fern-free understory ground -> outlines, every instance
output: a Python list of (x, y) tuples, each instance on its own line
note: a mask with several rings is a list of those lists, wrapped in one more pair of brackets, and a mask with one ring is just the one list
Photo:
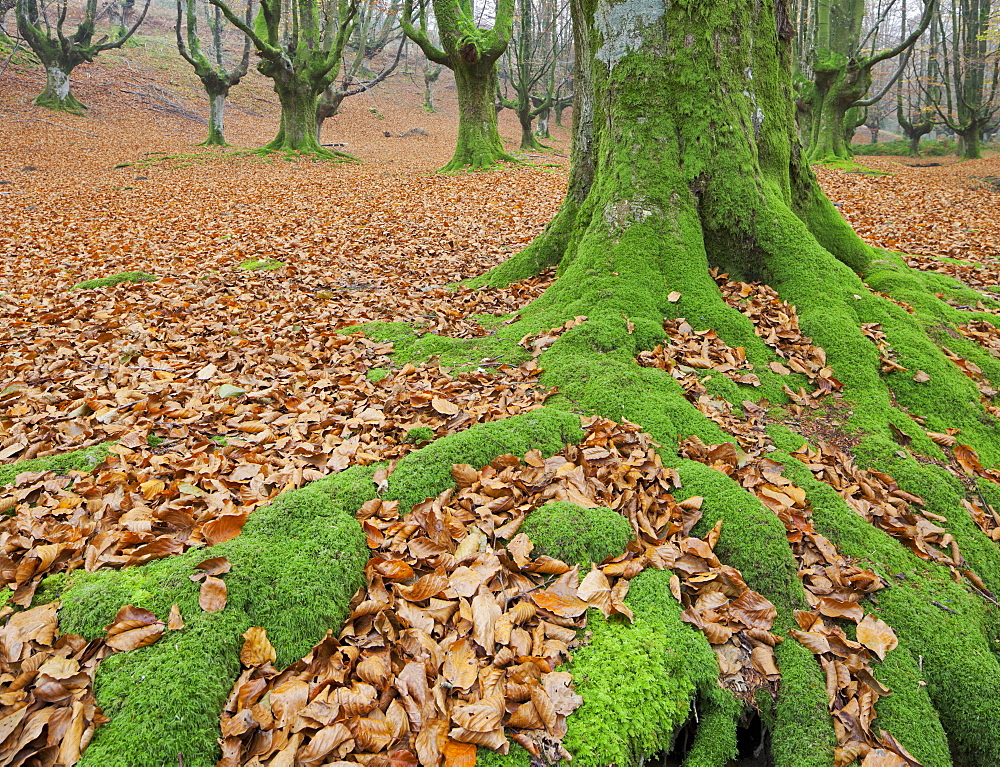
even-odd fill
[[(13, 342), (3, 350), (4, 460), (36, 459), (19, 469), (60, 474), (22, 479), (17, 505), (78, 523), (92, 511), (86, 498), (101, 499), (129, 544), (93, 555), (102, 572), (62, 578), (57, 553), (34, 603), (63, 599), (61, 630), (97, 638), (125, 603), (151, 609), (163, 621), (175, 601), (189, 625), (151, 646), (109, 657), (97, 675), (96, 698), (113, 720), (97, 732), (85, 763), (125, 766), (136, 746), (182, 752), (188, 765), (213, 764), (219, 719), (198, 714), (221, 706), (238, 672), (241, 634), (252, 626), (266, 626), (279, 668), (305, 655), (327, 628), (336, 632), (361, 568), (363, 536), (349, 515), (381, 488), (368, 465), (406, 455), (386, 486), (407, 507), (446, 488), (452, 462), (483, 466), (502, 453), (555, 452), (576, 439), (576, 410), (637, 419), (660, 440), (682, 483), (676, 498), (704, 497), (703, 519), (693, 533), (706, 537), (723, 520), (715, 553), (776, 605), (778, 633), (796, 629), (793, 611), (809, 607), (782, 522), (759, 498), (714, 468), (676, 455), (676, 437), (696, 435), (709, 445), (733, 439), (711, 404), (782, 398), (781, 384), (809, 387), (808, 375), (770, 370), (789, 361), (732, 315), (762, 387), (739, 384), (711, 367), (677, 371), (705, 389), (692, 395), (668, 372), (632, 361), (663, 329), (647, 322), (637, 328), (575, 326), (547, 337), (553, 323), (541, 310), (514, 333), (489, 315), (507, 315), (536, 298), (551, 278), (481, 293), (440, 287), (480, 274), (536, 235), (558, 204), (563, 177), (535, 167), (444, 179), (428, 172), (443, 160), (346, 166), (206, 162), (186, 167), (157, 162), (141, 171), (89, 165), (62, 148), (47, 167), (27, 151), (5, 169), (17, 213), (3, 244), (20, 258), (5, 259), (1, 301)], [(787, 402), (761, 420), (773, 450), (765, 453), (808, 498), (816, 528), (842, 554), (875, 571), (888, 584), (864, 607), (893, 627), (901, 644), (871, 668), (893, 694), (879, 700), (876, 721), (925, 765), (995, 764), (1000, 757), (996, 609), (962, 570), (973, 572), (993, 594), (1000, 591), (1000, 562), (995, 543), (961, 512), (963, 499), (997, 511), (1000, 497), (993, 482), (967, 477), (951, 449), (924, 435), (958, 428), (957, 441), (974, 445), (985, 467), (996, 466), (1000, 450), (975, 405), (1000, 383), (993, 354), (954, 328), (994, 305), (960, 289), (948, 274), (912, 274), (888, 253), (863, 276), (869, 287), (911, 307), (885, 310), (876, 298), (858, 298), (859, 314), (883, 312), (882, 331), (897, 358), (922, 359), (931, 385), (914, 379), (917, 370), (885, 371), (899, 400), (842, 402), (848, 413), (823, 428), (840, 429), (860, 457), (920, 498), (954, 541), (964, 565), (955, 569), (926, 559), (854, 512), (842, 495), (798, 457), (795, 421), (807, 419), (812, 405)], [(701, 722), (688, 765), (722, 765), (733, 754), (740, 709), (714, 685), (710, 644), (681, 621), (665, 570), (636, 577), (628, 599), (636, 622), (594, 616), (589, 644), (576, 653), (577, 690), (591, 700), (572, 717), (564, 743), (587, 764), (636, 760), (667, 747), (696, 702)], [(775, 648), (784, 693), (758, 701), (779, 765), (828, 765), (836, 741), (821, 665), (789, 637)], [(213, 554), (229, 558), (229, 605), (220, 613), (201, 613), (192, 567)], [(918, 424), (904, 414), (944, 390), (961, 391), (968, 405)], [(908, 329), (913, 317), (932, 330), (935, 341), (976, 364), (982, 375), (940, 361)], [(172, 538), (213, 547), (145, 563), (142, 545)], [(16, 551), (21, 563), (46, 563), (41, 546), (72, 544), (53, 526)], [(181, 699), (183, 722), (158, 730), (132, 720), (131, 711), (167, 709)], [(71, 291), (76, 283), (140, 269), (162, 279)], [(984, 234), (982, 252), (966, 252), (987, 287), (999, 253)], [(558, 377), (584, 382), (554, 395), (545, 416), (528, 414)], [(863, 437), (887, 413), (904, 436)], [(274, 270), (240, 270), (240, 263), (278, 257), (286, 265)], [(587, 351), (627, 336), (634, 347), (598, 356)], [(543, 548), (559, 542), (558, 519), (536, 537)], [(633, 722), (637, 732), (607, 731), (607, 717)], [(350, 322), (368, 322), (365, 338), (340, 334)], [(612, 661), (641, 652), (641, 664), (619, 670)], [(60, 204), (62, 221), (44, 218), (42, 205)], [(91, 196), (70, 194), (96, 179), (103, 187)], [(321, 549), (338, 551), (342, 559), (315, 565)], [(262, 194), (255, 187), (263, 175), (282, 193)], [(69, 459), (54, 458), (89, 445), (105, 445)], [(870, 183), (874, 200), (882, 180), (849, 178), (852, 184)], [(227, 524), (242, 525), (241, 535), (225, 540)], [(107, 124), (66, 122), (94, 132)], [(879, 384), (858, 374), (851, 385)], [(931, 227), (926, 243), (946, 239)], [(621, 698), (598, 697), (617, 685)], [(330, 481), (318, 478), (353, 463)], [(688, 406), (705, 394), (704, 411)], [(507, 761), (527, 762), (516, 748)]]

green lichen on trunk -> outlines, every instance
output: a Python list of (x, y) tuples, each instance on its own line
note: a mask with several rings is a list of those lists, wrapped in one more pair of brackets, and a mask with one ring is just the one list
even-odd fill
[(480, 170), (492, 167), (501, 162), (513, 162), (514, 158), (504, 150), (498, 131), (496, 108), (496, 64), (479, 57), (476, 61), (468, 62), (463, 59), (456, 62), (453, 68), (457, 90), (459, 109), (459, 121), (455, 152), (451, 160), (441, 169), (447, 172), (465, 169)]

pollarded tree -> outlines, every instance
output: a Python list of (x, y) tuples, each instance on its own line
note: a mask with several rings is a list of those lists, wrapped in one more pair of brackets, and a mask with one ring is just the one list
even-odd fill
[(443, 170), (480, 169), (514, 159), (504, 150), (498, 131), (495, 104), (497, 100), (497, 61), (507, 48), (512, 32), (514, 0), (497, 0), (492, 28), (479, 28), (471, 0), (433, 0), (432, 7), (441, 47), (432, 43), (428, 35), (426, 10), (422, 2), (415, 10), (413, 0), (405, 0), (401, 22), (406, 35), (419, 46), (430, 61), (449, 68), (454, 72), (459, 104), (459, 122), (456, 149), (453, 157)]
[[(226, 102), (230, 89), (239, 83), (248, 71), (251, 40), (243, 34), (242, 57), (231, 71), (227, 66), (223, 38), (224, 26), (221, 9), (213, 7), (214, 13), (206, 13), (205, 20), (210, 36), (207, 52), (203, 50), (198, 31), (198, 0), (186, 0), (186, 25), (185, 12), (181, 0), (177, 0), (177, 15), (176, 34), (178, 50), (183, 58), (193, 66), (208, 95), (210, 108), (208, 136), (203, 144), (207, 146), (227, 146), (224, 131), (224, 116)], [(253, 2), (248, 2), (246, 14), (247, 24), (253, 17)]]
[(261, 0), (259, 13), (252, 25), (241, 19), (224, 0), (208, 0), (252, 41), (261, 60), (257, 67), (261, 73), (272, 80), (281, 106), (281, 121), (277, 137), (263, 148), (267, 151), (301, 152), (323, 157), (344, 156), (321, 147), (316, 134), (317, 107), (320, 96), (337, 76), (345, 44), (354, 26), (357, 7), (353, 0), (333, 0), (327, 3), (320, 0)]
[[(904, 3), (901, 15), (893, 0), (879, 0), (872, 9), (864, 0), (800, 0), (796, 4), (796, 17), (802, 31), (799, 36), (799, 106), (803, 140), (811, 160), (831, 157), (848, 158), (851, 152), (845, 137), (851, 132), (847, 123), (849, 110), (871, 106), (885, 95), (901, 74), (906, 62), (906, 56), (878, 93), (866, 99), (871, 87), (874, 67), (908, 52), (931, 23), (938, 0), (922, 0), (922, 15), (912, 30), (906, 31), (907, 16)], [(898, 43), (885, 48), (878, 48), (885, 30), (894, 21), (900, 21), (903, 32)], [(870, 17), (866, 28), (866, 12)]]
[(98, 12), (97, 0), (85, 0), (80, 21), (75, 32), (67, 37), (64, 28), (69, 11), (68, 0), (59, 0), (48, 5), (35, 0), (17, 0), (15, 8), (18, 32), (46, 68), (46, 86), (42, 93), (34, 100), (35, 104), (56, 110), (82, 114), (86, 107), (72, 94), (70, 79), (73, 70), (82, 63), (92, 61), (102, 51), (121, 47), (131, 37), (142, 22), (149, 7), (149, 0), (145, 4), (139, 17), (130, 28), (114, 35), (103, 35), (96, 40)]
[(521, 127), (521, 150), (535, 149), (541, 146), (532, 130), (532, 122), (543, 113), (550, 111), (555, 88), (555, 69), (560, 50), (559, 42), (556, 35), (556, 24), (559, 10), (554, 2), (539, 2), (535, 0), (522, 0), (512, 41), (505, 54), (507, 79), (513, 90), (512, 98), (507, 98), (502, 89), (498, 93), (503, 106), (514, 111)]
[(916, 158), (919, 154), (919, 145), (922, 138), (933, 130), (935, 123), (935, 109), (932, 102), (939, 99), (938, 93), (940, 78), (938, 63), (938, 25), (932, 25), (927, 43), (911, 60), (905, 76), (897, 83), (896, 108), (896, 118), (900, 128), (909, 141), (909, 155)]

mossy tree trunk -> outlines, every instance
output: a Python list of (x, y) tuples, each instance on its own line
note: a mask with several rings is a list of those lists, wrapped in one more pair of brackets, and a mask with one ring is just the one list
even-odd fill
[(422, 72), (424, 83), (424, 99), (421, 107), (427, 112), (432, 114), (437, 112), (434, 102), (433, 88), (440, 76), (442, 69), (442, 65), (434, 65), (431, 61), (425, 62)]
[[(576, 66), (573, 163), (566, 202), (544, 233), (529, 247), (473, 284), (504, 284), (557, 264), (558, 278), (542, 297), (521, 310), (513, 335), (550, 328), (581, 314), (588, 320), (564, 333), (541, 357), (545, 383), (558, 386), (568, 405), (639, 423), (668, 449), (685, 435), (715, 430), (679, 394), (673, 383), (637, 366), (634, 355), (663, 341), (663, 318), (684, 318), (697, 330), (713, 330), (731, 346), (745, 348), (750, 359), (760, 352), (760, 340), (744, 316), (723, 301), (709, 269), (716, 266), (738, 279), (767, 282), (798, 310), (802, 329), (824, 350), (853, 413), (848, 427), (864, 435), (855, 458), (896, 475), (909, 492), (929, 497), (940, 491), (942, 477), (899, 449), (889, 425), (917, 437), (927, 455), (938, 451), (910, 416), (924, 418), (926, 427), (962, 424), (962, 433), (992, 465), (1000, 461), (1000, 424), (982, 408), (977, 394), (928, 333), (944, 321), (960, 322), (959, 315), (933, 294), (942, 279), (910, 271), (897, 256), (865, 246), (821, 192), (797, 141), (791, 70), (790, 3), (785, 0), (704, 0), (700, 3), (574, 0)], [(900, 580), (874, 610), (896, 629), (907, 657), (934, 656), (942, 671), (908, 702), (884, 708), (881, 723), (927, 764), (950, 767), (949, 745), (959, 764), (986, 766), (1000, 761), (1000, 725), (985, 733), (968, 723), (1000, 717), (1000, 667), (990, 645), (997, 634), (990, 605), (973, 596), (964, 619), (980, 627), (960, 640), (938, 623), (948, 616), (927, 613), (917, 620), (905, 605), (920, 602), (919, 589)], [(796, 576), (786, 576), (783, 533), (764, 533), (767, 523), (741, 512), (740, 490), (677, 459), (688, 492), (709, 498), (705, 524), (724, 519), (719, 554), (779, 607), (778, 630), (795, 627), (793, 613), (804, 600)], [(832, 765), (832, 733), (820, 669), (803, 648), (788, 640), (776, 649), (783, 683), (769, 721), (775, 765)], [(1000, 552), (970, 522), (957, 490), (944, 503), (979, 571), (1000, 584)], [(905, 550), (841, 505), (824, 532), (861, 556), (875, 544), (909, 557)], [(862, 332), (862, 324), (879, 323), (911, 372), (888, 378), (881, 376), (878, 351)], [(973, 641), (979, 671), (970, 676), (955, 647), (979, 631)], [(969, 344), (962, 350), (990, 368), (990, 377), (1000, 380), (1000, 365)], [(952, 581), (944, 567), (926, 575), (944, 588)], [(936, 370), (927, 384), (914, 383), (912, 370)], [(920, 307), (913, 316), (877, 292)], [(913, 685), (898, 677), (901, 692)], [(762, 380), (770, 376), (761, 357)]]
[[(193, 66), (209, 98), (209, 119), (208, 134), (203, 146), (228, 146), (224, 134), (224, 117), (226, 100), (231, 88), (239, 83), (248, 71), (251, 45), (250, 38), (245, 36), (241, 60), (231, 70), (227, 70), (224, 58), (222, 11), (217, 7), (213, 8), (214, 13), (206, 17), (210, 40), (207, 51), (203, 49), (198, 30), (198, 9), (197, 0), (186, 0), (186, 8), (177, 0), (177, 20), (175, 28), (178, 51), (185, 60)], [(250, 23), (253, 4), (248, 2), (245, 23)]]
[(33, 103), (55, 110), (82, 115), (86, 107), (72, 94), (70, 77), (73, 70), (82, 63), (92, 61), (100, 52), (120, 47), (132, 36), (144, 18), (149, 6), (148, 0), (135, 24), (127, 30), (121, 30), (109, 38), (105, 36), (94, 42), (99, 14), (96, 0), (85, 0), (82, 10), (82, 17), (74, 33), (67, 35), (64, 28), (69, 10), (67, 0), (61, 0), (45, 5), (33, 0), (17, 0), (15, 7), (18, 32), (46, 69), (46, 87)]
[(506, 49), (510, 39), (513, 21), (513, 0), (499, 0), (492, 28), (479, 29), (471, 0), (434, 0), (432, 6), (440, 40), (440, 48), (433, 44), (427, 34), (427, 21), (422, 4), (415, 17), (412, 0), (406, 0), (401, 21), (405, 34), (419, 45), (430, 62), (447, 67), (454, 72), (459, 105), (459, 122), (455, 153), (450, 162), (441, 170), (483, 169), (514, 159), (504, 150), (497, 126), (496, 101), (497, 61)]
[[(799, 108), (808, 113), (809, 130), (802, 135), (811, 161), (833, 158), (845, 159), (851, 156), (848, 134), (853, 135), (853, 126), (849, 125), (849, 111), (855, 108), (871, 106), (880, 100), (901, 75), (913, 45), (930, 24), (936, 8), (937, 0), (924, 0), (921, 18), (915, 29), (892, 48), (867, 54), (861, 51), (868, 37), (863, 35), (862, 23), (867, 9), (864, 0), (817, 0), (811, 17), (812, 47), (805, 67), (812, 72), (801, 91)], [(880, 63), (897, 57), (905, 54), (895, 73), (889, 77), (881, 91), (869, 98), (865, 98), (872, 84), (872, 70)]]
[(317, 137), (317, 106), (320, 97), (336, 78), (346, 42), (354, 27), (357, 5), (349, 0), (341, 0), (328, 4), (315, 0), (292, 0), (291, 4), (276, 0), (261, 0), (259, 12), (253, 24), (237, 16), (224, 0), (209, 0), (225, 17), (251, 40), (261, 60), (257, 67), (262, 74), (271, 79), (281, 107), (279, 134), (263, 150), (301, 153), (329, 158), (346, 156), (323, 148)]

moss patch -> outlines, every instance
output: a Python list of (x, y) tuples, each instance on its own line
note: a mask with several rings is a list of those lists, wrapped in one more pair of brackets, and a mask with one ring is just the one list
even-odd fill
[(276, 270), (284, 266), (284, 262), (277, 259), (263, 259), (252, 258), (242, 261), (238, 266), (238, 268), (245, 271), (269, 271)]
[[(155, 645), (107, 658), (99, 668), (95, 684), (96, 698), (111, 722), (99, 729), (79, 764), (106, 767), (143, 767), (175, 764), (179, 753), (190, 767), (212, 767), (218, 758), (218, 716), (239, 669), (241, 634), (251, 626), (264, 626), (278, 654), (277, 665), (283, 666), (305, 655), (327, 630), (337, 630), (346, 616), (350, 598), (363, 583), (363, 568), (368, 556), (365, 537), (352, 512), (375, 495), (372, 467), (357, 467), (283, 495), (266, 507), (255, 511), (239, 537), (219, 545), (118, 572), (72, 573), (61, 592), (60, 629), (90, 638), (99, 636), (120, 607), (128, 603), (147, 608), (165, 620), (173, 603), (177, 603), (187, 624), (181, 631), (169, 632)], [(227, 556), (233, 568), (224, 578), (228, 589), (228, 606), (219, 613), (203, 613), (198, 604), (199, 585), (187, 579), (197, 563), (212, 556)]]
[(104, 460), (107, 454), (111, 443), (104, 443), (93, 446), (46, 457), (20, 461), (0, 466), (0, 487), (12, 484), (21, 472), (55, 472), (59, 474), (65, 474), (73, 470), (82, 471), (89, 471)]
[[(646, 757), (671, 748), (676, 731), (688, 720), (694, 700), (702, 701), (708, 709), (725, 715), (717, 716), (710, 731), (704, 732), (698, 760), (688, 764), (715, 767), (736, 754), (736, 719), (742, 706), (718, 686), (718, 663), (705, 637), (680, 620), (682, 608), (669, 591), (670, 571), (647, 570), (633, 580), (626, 601), (634, 612), (633, 624), (605, 617), (593, 609), (588, 614), (589, 643), (575, 652), (568, 670), (572, 671), (576, 691), (584, 697), (584, 703), (567, 721), (569, 730), (563, 741), (578, 767), (627, 766), (641, 764)], [(724, 761), (712, 761), (711, 755), (722, 756)]]
[(529, 514), (520, 529), (535, 545), (534, 554), (543, 554), (586, 568), (607, 558), (621, 554), (634, 536), (630, 523), (618, 513), (606, 508), (585, 508), (569, 502), (549, 502)]
[(141, 271), (130, 271), (109, 276), (85, 281), (73, 286), (70, 290), (102, 288), (115, 285), (126, 282), (135, 283), (152, 282), (158, 280), (160, 277)]

